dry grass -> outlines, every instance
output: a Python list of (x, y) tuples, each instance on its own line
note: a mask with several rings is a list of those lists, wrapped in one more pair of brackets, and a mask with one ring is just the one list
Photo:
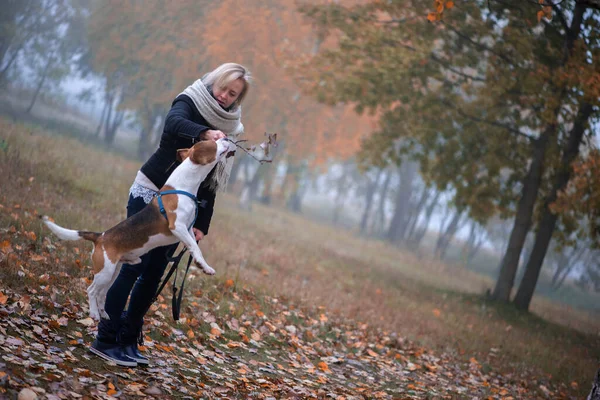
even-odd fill
[[(474, 357), (502, 370), (534, 369), (567, 383), (576, 381), (585, 387), (595, 371), (600, 353), (600, 318), (536, 298), (533, 304), (534, 315), (518, 313), (509, 308), (486, 302), (480, 295), (494, 283), (488, 278), (470, 271), (423, 259), (381, 242), (364, 240), (283, 210), (255, 205), (251, 213), (239, 210), (234, 194), (220, 195), (209, 237), (201, 245), (208, 261), (217, 271), (220, 279), (233, 278), (240, 284), (249, 284), (277, 296), (283, 295), (311, 305), (318, 305), (372, 325), (395, 331), (401, 336), (435, 349), (453, 352), (466, 358)], [(74, 140), (50, 135), (0, 119), (0, 135), (8, 144), (8, 149), (0, 151), (0, 204), (12, 207), (17, 204), (40, 213), (49, 214), (66, 227), (104, 230), (124, 217), (127, 192), (139, 164), (88, 147)], [(46, 234), (39, 223), (25, 227), (0, 207), (0, 230), (14, 225), (18, 230), (28, 229), (36, 231), (39, 242)], [(10, 286), (11, 274), (4, 270), (0, 274), (4, 283)]]

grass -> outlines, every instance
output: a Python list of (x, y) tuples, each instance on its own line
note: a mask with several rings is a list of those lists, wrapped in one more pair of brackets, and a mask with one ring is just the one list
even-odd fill
[[(421, 258), (380, 241), (359, 239), (352, 234), (312, 221), (282, 209), (255, 205), (251, 213), (238, 209), (235, 194), (220, 195), (209, 236), (201, 245), (208, 262), (218, 271), (217, 279), (196, 276), (187, 290), (197, 291), (201, 299), (213, 303), (216, 316), (231, 315), (239, 318), (250, 312), (268, 312), (274, 299), (288, 299), (293, 304), (316, 307), (348, 317), (374, 328), (397, 332), (400, 338), (415, 341), (426, 347), (455, 354), (467, 360), (474, 357), (490, 368), (512, 373), (530, 369), (564, 383), (578, 382), (582, 396), (597, 368), (600, 355), (600, 319), (598, 315), (564, 306), (536, 296), (532, 305), (532, 313), (520, 313), (509, 307), (488, 302), (481, 294), (494, 283), (489, 277), (470, 270)], [(48, 249), (54, 244), (40, 223), (20, 220), (9, 210), (26, 209), (28, 213), (48, 214), (64, 226), (102, 231), (124, 218), (128, 189), (140, 164), (69, 138), (50, 134), (37, 128), (0, 119), (0, 136), (8, 145), (0, 153), (0, 229), (13, 233), (15, 241), (28, 232), (33, 232), (38, 249)], [(61, 279), (62, 274), (72, 277), (77, 301), (85, 305), (85, 277), (89, 275), (88, 244), (67, 243), (52, 253), (56, 267), (48, 279)], [(34, 263), (27, 266), (29, 275), (19, 274), (19, 265), (6, 259), (0, 275), (3, 285), (17, 288), (28, 282), (34, 285), (35, 277), (48, 272)], [(249, 285), (260, 294), (242, 309), (231, 301), (232, 290)], [(317, 339), (335, 341), (339, 333), (325, 328)], [(236, 286), (224, 292), (222, 282), (231, 278)], [(299, 321), (292, 313), (289, 318), (291, 324)], [(274, 349), (282, 344), (271, 343)]]

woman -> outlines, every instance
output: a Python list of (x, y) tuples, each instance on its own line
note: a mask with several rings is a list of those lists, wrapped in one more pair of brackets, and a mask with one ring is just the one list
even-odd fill
[[(244, 66), (233, 63), (225, 63), (196, 81), (175, 98), (165, 120), (165, 124), (159, 147), (138, 172), (130, 191), (127, 209), (127, 217), (137, 213), (147, 205), (163, 185), (176, 166), (176, 149), (189, 148), (198, 140), (217, 140), (226, 136), (234, 139), (243, 133), (243, 125), (241, 121), (241, 105), (249, 89), (250, 73)], [(148, 359), (139, 353), (137, 346), (142, 331), (143, 319), (151, 304), (168, 262), (167, 258), (177, 245), (156, 248), (140, 258), (142, 262), (135, 265), (124, 264), (118, 276), (107, 293), (105, 310), (111, 319), (101, 319), (98, 326), (98, 334), (90, 349), (94, 353), (121, 366), (148, 365)], [(197, 194), (199, 211), (193, 230), (197, 241), (202, 240), (207, 233), (213, 212), (216, 190), (225, 186), (233, 164), (233, 157), (229, 157), (224, 164), (217, 164), (200, 187)], [(129, 306), (124, 312), (130, 292)]]

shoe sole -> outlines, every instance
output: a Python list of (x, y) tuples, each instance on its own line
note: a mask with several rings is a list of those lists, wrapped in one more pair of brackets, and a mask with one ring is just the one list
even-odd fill
[(136, 367), (138, 363), (135, 361), (130, 361), (132, 362), (117, 360), (108, 356), (100, 351), (92, 347), (88, 348), (91, 352), (108, 361), (114, 362), (115, 364), (119, 366), (130, 367)]
[(149, 364), (149, 360), (145, 359), (141, 359), (137, 358), (127, 355), (125, 355), (129, 358), (137, 362), (138, 365), (144, 366), (148, 366)]

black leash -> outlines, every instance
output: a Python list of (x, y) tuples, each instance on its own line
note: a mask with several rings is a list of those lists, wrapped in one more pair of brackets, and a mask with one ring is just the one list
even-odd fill
[[(175, 321), (178, 321), (180, 317), (180, 312), (184, 286), (186, 277), (193, 258), (189, 255), (186, 269), (181, 282), (181, 287), (178, 289), (176, 285), (177, 279), (177, 270), (180, 262), (188, 248), (184, 247), (177, 256), (174, 257), (167, 255), (168, 262), (172, 262), (171, 267), (166, 276), (163, 280), (153, 299), (152, 303), (154, 303), (174, 273), (175, 273), (172, 286), (172, 315)], [(176, 251), (174, 250), (172, 254)]]

